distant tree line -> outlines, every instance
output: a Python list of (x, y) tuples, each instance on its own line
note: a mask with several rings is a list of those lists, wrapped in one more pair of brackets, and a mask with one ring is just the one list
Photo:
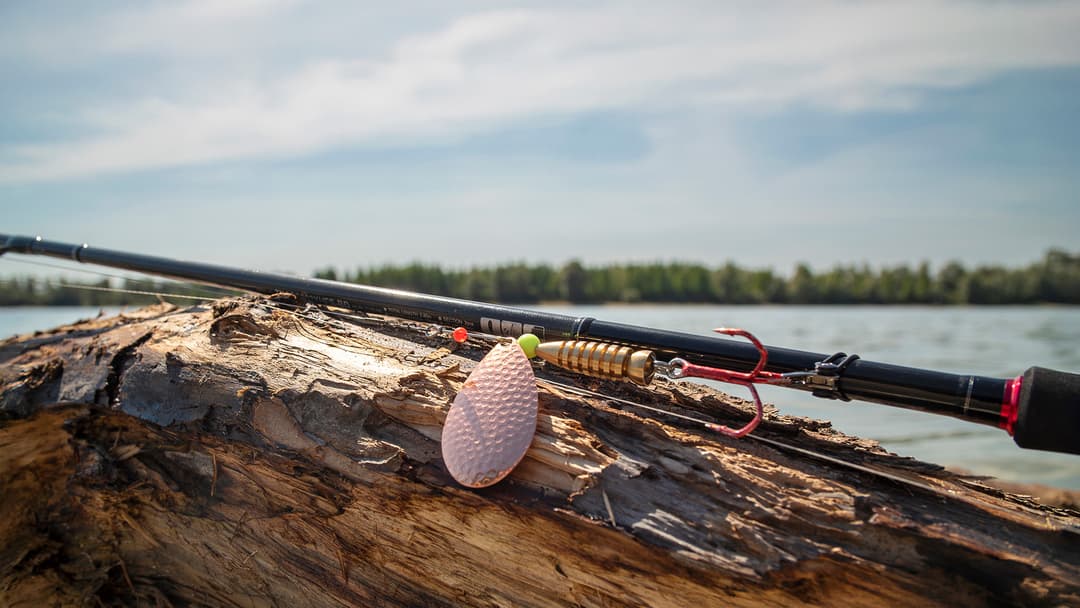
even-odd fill
[(1080, 257), (1054, 248), (1039, 261), (1020, 269), (991, 265), (969, 269), (954, 261), (933, 272), (926, 261), (914, 268), (904, 265), (872, 269), (867, 265), (843, 265), (815, 274), (807, 264), (799, 264), (788, 278), (768, 269), (747, 269), (729, 262), (717, 269), (690, 263), (660, 263), (587, 266), (574, 259), (558, 268), (549, 265), (517, 263), (464, 270), (447, 270), (434, 265), (417, 263), (401, 266), (388, 265), (339, 274), (333, 267), (316, 272), (318, 277), (474, 300), (509, 303), (531, 303), (560, 300), (575, 303), (618, 303), (819, 304), (1080, 304)]
[[(352, 273), (341, 273), (329, 267), (316, 272), (317, 277), (482, 301), (525, 304), (552, 301), (583, 303), (849, 304), (1080, 304), (1080, 256), (1056, 249), (1047, 252), (1041, 260), (1020, 269), (991, 265), (970, 269), (953, 261), (933, 271), (928, 263), (871, 269), (868, 265), (842, 265), (816, 274), (805, 264), (798, 264), (791, 275), (786, 277), (768, 269), (747, 269), (730, 262), (717, 268), (682, 262), (587, 266), (576, 260), (558, 266), (518, 263), (458, 270), (420, 263), (362, 268)], [(93, 283), (49, 281), (25, 277), (0, 281), (0, 305), (72, 305), (95, 306), (139, 304), (156, 301), (158, 297), (86, 289), (81, 286), (220, 297), (220, 293), (201, 287), (132, 279), (116, 285), (106, 279)]]

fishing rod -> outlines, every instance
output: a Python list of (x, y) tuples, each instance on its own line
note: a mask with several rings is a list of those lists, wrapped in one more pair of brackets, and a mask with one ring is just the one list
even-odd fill
[(867, 401), (944, 415), (1005, 429), (1022, 448), (1080, 454), (1080, 375), (1034, 366), (1013, 379), (934, 371), (871, 361), (843, 353), (825, 354), (764, 345), (742, 330), (724, 330), (728, 335), (747, 337), (751, 343), (653, 328), (385, 288), (246, 270), (52, 241), (37, 237), (0, 235), (0, 252), (47, 256), (264, 294), (289, 292), (315, 303), (510, 337), (533, 333), (543, 342), (535, 353), (544, 359), (577, 372), (607, 378), (622, 378), (646, 385), (656, 373), (674, 378), (702, 377), (749, 386), (759, 404), (754, 384), (773, 384), (809, 391), (822, 398)]

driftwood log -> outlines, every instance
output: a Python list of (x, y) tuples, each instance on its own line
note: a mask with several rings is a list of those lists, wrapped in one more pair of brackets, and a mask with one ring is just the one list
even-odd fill
[[(756, 434), (912, 480), (913, 485), (750, 440), (729, 440), (688, 424), (541, 384), (538, 432), (524, 462), (505, 482), (479, 492), (458, 487), (440, 460), (439, 429), (455, 393), (484, 351), (483, 343), (452, 350), (445, 332), (426, 325), (373, 318), (343, 320), (311, 307), (298, 314), (282, 310), (291, 300), (235, 299), (186, 308), (162, 305), (6, 340), (0, 350), (0, 605), (443, 606), (954, 605), (1080, 605), (1080, 513), (993, 488), (979, 480), (885, 452), (871, 442), (836, 433), (824, 422), (770, 413)], [(660, 382), (651, 389), (591, 380), (544, 368), (540, 376), (737, 425), (749, 416), (749, 403), (696, 384)]]

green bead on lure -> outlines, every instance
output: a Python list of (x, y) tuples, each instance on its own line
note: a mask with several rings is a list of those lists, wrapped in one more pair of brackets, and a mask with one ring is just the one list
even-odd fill
[(531, 359), (536, 356), (536, 349), (540, 343), (540, 339), (535, 335), (531, 333), (524, 333), (516, 340), (524, 352), (527, 358)]

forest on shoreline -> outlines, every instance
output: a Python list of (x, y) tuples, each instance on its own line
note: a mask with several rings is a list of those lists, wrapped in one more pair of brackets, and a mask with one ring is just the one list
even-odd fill
[[(874, 269), (866, 265), (843, 265), (815, 273), (807, 264), (799, 264), (788, 277), (769, 269), (747, 269), (730, 262), (713, 268), (698, 264), (677, 262), (588, 266), (574, 260), (557, 267), (545, 264), (516, 263), (459, 270), (419, 263), (362, 268), (350, 274), (328, 267), (314, 273), (316, 277), (480, 301), (520, 304), (560, 301), (578, 304), (623, 303), (728, 304), (1004, 305), (1009, 304), (1080, 304), (1080, 255), (1053, 248), (1038, 261), (1019, 269), (987, 264), (970, 269), (954, 261), (934, 270), (925, 262), (914, 267), (902, 265)], [(223, 294), (210, 288), (150, 280), (102, 280), (85, 283), (17, 277), (0, 281), (0, 306), (28, 305), (37, 306), (62, 305), (101, 306), (139, 304), (157, 301), (157, 296), (110, 291), (117, 289), (217, 297)]]

